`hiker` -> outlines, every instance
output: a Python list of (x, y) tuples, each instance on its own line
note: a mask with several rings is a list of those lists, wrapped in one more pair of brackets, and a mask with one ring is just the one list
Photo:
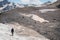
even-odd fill
[(12, 37), (14, 34), (14, 29), (12, 27), (11, 31)]

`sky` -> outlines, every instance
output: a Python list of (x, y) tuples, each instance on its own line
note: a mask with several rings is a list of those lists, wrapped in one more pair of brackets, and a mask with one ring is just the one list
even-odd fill
[(16, 3), (25, 4), (42, 4), (48, 1), (55, 2), (57, 0), (8, 0), (8, 1)]

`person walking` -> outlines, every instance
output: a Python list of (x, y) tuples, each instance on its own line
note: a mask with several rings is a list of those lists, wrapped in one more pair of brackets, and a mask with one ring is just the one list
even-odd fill
[(14, 28), (12, 28), (11, 31), (12, 37), (14, 34)]

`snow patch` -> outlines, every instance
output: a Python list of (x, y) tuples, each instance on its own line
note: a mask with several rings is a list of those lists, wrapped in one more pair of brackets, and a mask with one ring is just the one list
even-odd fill
[(56, 11), (58, 9), (43, 9), (38, 11), (42, 12), (40, 13), (45, 13), (51, 11)]
[(32, 18), (33, 20), (38, 21), (41, 23), (45, 22), (49, 22), (49, 21), (42, 18), (37, 15), (33, 14), (21, 14), (21, 15)]
[(32, 17), (32, 19), (40, 22), (41, 23), (45, 22), (49, 22), (49, 21), (42, 18), (38, 16), (33, 14)]

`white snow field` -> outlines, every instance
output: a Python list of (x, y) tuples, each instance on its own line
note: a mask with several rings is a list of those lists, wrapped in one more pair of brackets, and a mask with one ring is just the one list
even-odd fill
[(8, 25), (0, 23), (0, 40), (50, 40), (44, 37), (40, 37), (42, 38), (38, 37), (26, 36), (20, 35), (22, 36), (20, 36), (15, 33), (14, 36), (11, 36), (10, 29), (12, 28), (8, 26)]
[(51, 11), (55, 11), (59, 9), (43, 9), (38, 11), (42, 12), (40, 13), (45, 13)]

